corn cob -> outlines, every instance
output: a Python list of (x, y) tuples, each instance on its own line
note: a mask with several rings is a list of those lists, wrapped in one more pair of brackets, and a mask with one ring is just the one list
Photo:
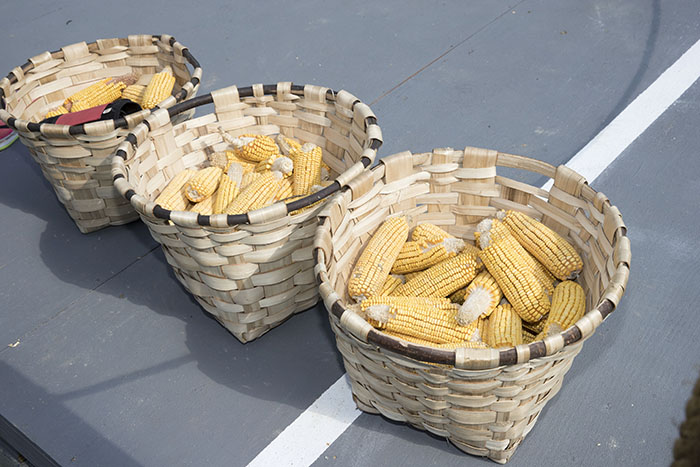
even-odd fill
[(450, 236), (435, 244), (429, 243), (424, 240), (406, 242), (399, 255), (392, 269), (392, 273), (401, 274), (412, 272), (421, 271), (452, 257), (456, 256), (464, 247), (463, 241)]
[(228, 176), (230, 175), (224, 173), (221, 176), (218, 189), (212, 197), (214, 200), (212, 210), (212, 214), (219, 214), (224, 213), (227, 207), (239, 193), (238, 185)]
[(185, 169), (179, 173), (170, 181), (166, 187), (155, 200), (155, 203), (160, 205), (162, 208), (170, 210), (188, 210), (189, 202), (185, 194), (184, 187), (187, 182), (195, 175), (196, 171), (189, 169)]
[(46, 114), (44, 118), (48, 118), (68, 113), (68, 110), (62, 105), (58, 107), (54, 109), (53, 109)]
[(520, 317), (508, 303), (503, 303), (494, 310), (489, 319), (486, 341), (488, 345), (495, 348), (513, 346), (522, 344), (522, 322)]
[(396, 288), (397, 287), (405, 282), (404, 276), (396, 274), (390, 274), (387, 278), (383, 285), (379, 295), (384, 296), (391, 295)]
[(241, 190), (245, 189), (256, 180), (260, 178), (263, 174), (264, 173), (252, 172), (244, 172), (241, 179)]
[(276, 158), (270, 166), (270, 170), (275, 171), (279, 171), (285, 178), (293, 176), (294, 166), (293, 162), (291, 158), (285, 156), (281, 156)]
[(583, 267), (582, 260), (574, 248), (558, 234), (543, 224), (525, 214), (515, 211), (507, 211), (500, 214), (505, 224), (523, 247), (529, 252), (553, 274), (558, 280), (574, 279)]
[(321, 164), (321, 174), (320, 172), (321, 180), (322, 182), (330, 179), (331, 177), (331, 169), (326, 163), (322, 161)]
[(461, 325), (466, 325), (481, 317), (485, 317), (489, 316), (499, 303), (503, 297), (501, 290), (492, 275), (486, 269), (476, 276), (466, 289), (466, 293), (464, 302), (460, 309), (457, 319)]
[(294, 151), (292, 158), (294, 162), (294, 171), (293, 175), (294, 181), (294, 195), (301, 195), (308, 194), (312, 185), (319, 185), (321, 181), (320, 172), (320, 165), (322, 161), (322, 151), (320, 147), (309, 143), (303, 145), (300, 149)]
[(223, 171), (227, 171), (232, 163), (236, 163), (240, 165), (244, 173), (250, 172), (255, 170), (257, 164), (238, 157), (233, 151), (219, 151), (221, 152), (216, 152), (209, 155), (209, 159), (212, 166), (220, 167)]
[(474, 340), (481, 340), (476, 322), (469, 326), (458, 326), (455, 319), (458, 307), (445, 298), (377, 296), (362, 301), (361, 308), (367, 317), (367, 321), (375, 328), (426, 340), (437, 344), (450, 343), (459, 343)]
[(291, 178), (287, 177), (280, 180), (278, 190), (275, 195), (273, 201), (278, 201), (285, 200), (293, 196), (293, 182)]
[(541, 339), (548, 336), (559, 333), (569, 328), (585, 314), (585, 292), (581, 286), (577, 283), (572, 281), (563, 281), (555, 288), (550, 312), (537, 339)]
[(547, 315), (538, 321), (533, 323), (523, 322), (523, 328), (527, 330), (534, 335), (536, 335), (543, 331), (546, 321)]
[(458, 348), (472, 348), (470, 349), (479, 348), (481, 349), (489, 347), (484, 341), (470, 341), (451, 343), (437, 344), (429, 340), (417, 338), (412, 336), (388, 331), (382, 331), (386, 334), (399, 339), (419, 345), (447, 350), (454, 350)]
[(433, 244), (437, 244), (448, 238), (452, 238), (454, 237), (439, 227), (431, 223), (423, 223), (416, 226), (411, 233), (411, 241), (424, 241)]
[(408, 236), (408, 225), (404, 217), (393, 217), (383, 222), (368, 242), (356, 263), (348, 281), (348, 292), (351, 298), (358, 302), (370, 297), (378, 295), (391, 270), (393, 264)]
[(192, 212), (195, 212), (202, 215), (209, 215), (213, 214), (214, 196), (209, 196), (203, 200), (191, 206), (188, 210)]
[(417, 272), (407, 273), (403, 274), (404, 277), (406, 282), (407, 282), (418, 276), (423, 271), (419, 271)]
[(546, 290), (540, 283), (524, 259), (525, 251), (506, 227), (499, 220), (486, 219), (479, 224), (481, 249), (480, 257), (510, 303), (524, 321), (533, 322), (540, 320), (549, 310), (550, 303)]
[(141, 106), (145, 109), (152, 109), (172, 94), (172, 93), (176, 80), (172, 73), (171, 67), (167, 66), (160, 72), (155, 74), (151, 79), (149, 83), (146, 87), (141, 102)]
[(282, 176), (278, 171), (265, 172), (267, 173), (257, 174), (256, 178), (243, 188), (240, 193), (227, 207), (225, 211), (228, 214), (239, 214), (264, 207), (272, 201), (279, 188), (279, 181), (282, 180)]
[(280, 149), (281, 154), (286, 156), (290, 156), (294, 150), (300, 149), (302, 145), (298, 142), (292, 139), (288, 138), (281, 134), (278, 134), (275, 140), (277, 144)]
[(226, 133), (220, 126), (218, 130), (224, 141), (231, 145), (235, 154), (239, 157), (252, 162), (261, 162), (276, 154), (279, 154), (280, 150), (275, 143), (270, 137), (262, 135), (245, 134), (235, 138)]
[(120, 98), (122, 90), (127, 86), (123, 83), (109, 83), (109, 79), (105, 79), (91, 85), (67, 98), (62, 106), (71, 112), (76, 112), (88, 109), (96, 106), (108, 104)]
[(460, 289), (451, 294), (448, 298), (454, 303), (461, 304), (459, 305), (463, 304), (465, 299), (468, 287), (469, 286), (461, 288)]
[(394, 295), (433, 297), (446, 297), (471, 282), (482, 267), (476, 255), (472, 252), (463, 252), (454, 257), (437, 264), (425, 270), (399, 287), (394, 291)]
[(185, 194), (190, 201), (196, 203), (200, 202), (209, 197), (216, 191), (223, 172), (219, 167), (208, 167), (198, 171), (187, 183), (185, 186)]
[(132, 101), (141, 105), (146, 87), (147, 86), (133, 84), (126, 87), (122, 92), (122, 99), (128, 99)]
[(137, 82), (139, 77), (136, 73), (129, 73), (108, 79), (108, 83), (117, 83), (122, 82), (126, 87), (131, 86)]
[(554, 289), (555, 277), (538, 261), (528, 252), (525, 249), (520, 251), (524, 253), (523, 258), (530, 268), (539, 282), (545, 289), (549, 297), (552, 296)]
[(528, 344), (537, 340), (537, 338), (536, 334), (531, 332), (530, 330), (523, 326), (522, 331), (522, 343), (524, 344)]

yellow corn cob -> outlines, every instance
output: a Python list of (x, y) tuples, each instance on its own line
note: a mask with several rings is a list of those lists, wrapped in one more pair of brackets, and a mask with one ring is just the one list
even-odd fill
[(536, 335), (529, 330), (525, 327), (523, 327), (522, 330), (522, 343), (524, 344), (528, 344), (537, 340)]
[(533, 323), (523, 322), (523, 327), (533, 334), (533, 335), (537, 335), (538, 333), (542, 332), (546, 323), (546, 319), (548, 315), (536, 322)]
[(382, 331), (386, 334), (399, 339), (412, 343), (424, 346), (448, 350), (454, 350), (458, 348), (488, 348), (488, 345), (482, 341), (471, 341), (452, 343), (437, 344), (429, 340), (417, 338), (412, 336), (388, 331)]
[(464, 247), (463, 241), (450, 236), (445, 238), (437, 244), (429, 243), (424, 240), (406, 242), (395, 262), (391, 272), (401, 274), (412, 272), (421, 271), (449, 258), (456, 256)]
[(474, 231), (475, 244), (478, 248), (480, 245), (480, 232), (476, 231), (475, 233)]
[(62, 105), (58, 107), (54, 109), (53, 109), (46, 114), (44, 118), (48, 118), (68, 113), (68, 110)]
[(187, 210), (190, 203), (185, 194), (184, 189), (185, 184), (195, 175), (196, 171), (189, 169), (185, 169), (176, 175), (168, 184), (165, 188), (155, 200), (155, 203), (160, 205), (162, 208), (170, 210)]
[(238, 185), (225, 173), (222, 173), (218, 189), (212, 197), (214, 200), (212, 214), (219, 214), (224, 213), (227, 207), (239, 193)]
[(109, 79), (104, 79), (74, 94), (67, 99), (63, 106), (71, 112), (78, 112), (96, 106), (108, 104), (120, 98), (122, 90), (127, 86), (123, 83), (108, 83)]
[(412, 279), (418, 276), (422, 271), (417, 272), (407, 273), (403, 274), (403, 275), (405, 279), (405, 282), (407, 282)]
[(409, 228), (405, 218), (401, 217), (393, 217), (383, 222), (368, 242), (352, 270), (348, 283), (348, 292), (350, 297), (357, 301), (361, 301), (369, 297), (378, 295), (391, 270), (393, 264), (407, 238)]
[(514, 309), (524, 321), (533, 322), (539, 321), (549, 310), (550, 303), (546, 290), (540, 283), (524, 259), (525, 251), (506, 227), (497, 220), (488, 219), (481, 222), (478, 227), (481, 233), (480, 240), (482, 249), (479, 256), (488, 270), (497, 282), (504, 295), (512, 305)]
[(239, 214), (264, 207), (272, 201), (279, 188), (278, 184), (282, 179), (282, 175), (278, 172), (272, 171), (258, 174), (255, 179), (242, 189), (240, 193), (227, 207), (225, 211), (228, 214)]
[(140, 105), (143, 99), (144, 93), (147, 86), (133, 84), (126, 87), (122, 92), (122, 98), (130, 100)]
[(460, 288), (460, 289), (453, 293), (447, 297), (454, 303), (456, 303), (461, 305), (464, 301), (466, 294), (468, 286), (466, 287)]
[(486, 341), (488, 345), (495, 348), (513, 346), (522, 344), (522, 322), (520, 317), (513, 309), (510, 304), (505, 303), (496, 307), (489, 319)]
[(579, 273), (583, 266), (582, 260), (572, 245), (558, 234), (543, 224), (525, 214), (515, 211), (506, 211), (502, 222), (509, 228), (520, 244), (551, 272), (557, 279), (564, 280), (573, 278)]
[(585, 314), (585, 292), (581, 286), (577, 283), (572, 281), (563, 281), (555, 288), (552, 300), (551, 310), (545, 322), (538, 339), (564, 331), (574, 324)]
[(223, 139), (231, 145), (237, 156), (246, 160), (253, 162), (260, 162), (266, 160), (272, 155), (279, 154), (280, 150), (272, 138), (264, 135), (245, 134), (235, 138), (231, 136), (219, 126), (218, 130)]
[(331, 168), (326, 163), (322, 161), (321, 164), (321, 180), (322, 182), (330, 179), (331, 177)]
[(108, 81), (108, 83), (115, 83), (120, 82), (124, 84), (128, 87), (134, 84), (138, 81), (139, 77), (135, 72), (126, 74), (111, 78)]
[(276, 201), (286, 200), (293, 196), (293, 182), (291, 178), (287, 177), (280, 180), (279, 184), (279, 188), (275, 195), (273, 200)]
[(169, 66), (164, 68), (161, 72), (155, 74), (151, 79), (149, 83), (146, 87), (141, 102), (141, 106), (145, 109), (151, 109), (170, 96), (174, 87), (176, 80), (172, 73), (172, 71)]
[(256, 180), (260, 178), (263, 174), (264, 173), (250, 172), (245, 172), (242, 177), (241, 186), (241, 190), (245, 189)]
[(216, 152), (208, 156), (212, 166), (220, 167), (223, 171), (227, 171), (232, 163), (237, 163), (243, 168), (243, 173), (247, 173), (255, 170), (257, 164), (238, 157), (233, 151), (222, 151)]
[(361, 308), (370, 324), (378, 329), (410, 336), (439, 344), (446, 343), (459, 343), (471, 340), (481, 340), (476, 322), (469, 326), (461, 326), (457, 325), (455, 318), (459, 308), (447, 299), (441, 298), (417, 297), (375, 296), (362, 301)]
[(298, 142), (292, 139), (288, 138), (281, 134), (278, 134), (275, 140), (282, 154), (286, 156), (290, 156), (294, 150), (300, 149), (302, 145)]
[(433, 297), (445, 297), (465, 286), (472, 281), (482, 266), (473, 252), (463, 252), (452, 258), (448, 259), (429, 268), (399, 287), (394, 291), (394, 295)]
[(411, 233), (411, 241), (424, 241), (433, 244), (437, 244), (448, 238), (453, 238), (453, 236), (434, 224), (428, 223), (423, 223), (416, 226)]
[(209, 215), (213, 214), (214, 196), (210, 196), (199, 202), (193, 205), (189, 209), (189, 211), (204, 215)]
[(384, 296), (391, 295), (396, 288), (397, 287), (405, 282), (404, 276), (396, 274), (390, 274), (387, 279), (384, 283), (380, 292), (380, 295)]
[(486, 269), (476, 276), (466, 289), (466, 293), (464, 302), (457, 317), (459, 324), (466, 325), (481, 317), (485, 317), (489, 316), (499, 303), (503, 297), (501, 290), (492, 275)]
[(549, 297), (552, 296), (555, 286), (554, 287), (555, 278), (547, 269), (528, 252), (525, 249), (520, 251), (524, 253), (523, 257), (530, 268), (540, 283), (545, 289)]
[(310, 193), (310, 190), (313, 185), (318, 185), (321, 183), (320, 170), (322, 159), (322, 152), (321, 147), (308, 143), (293, 152), (294, 170), (293, 176), (294, 180), (294, 195), (302, 195)]
[(208, 167), (198, 171), (187, 183), (185, 186), (185, 194), (190, 201), (196, 203), (200, 202), (209, 197), (216, 191), (223, 172), (219, 167)]

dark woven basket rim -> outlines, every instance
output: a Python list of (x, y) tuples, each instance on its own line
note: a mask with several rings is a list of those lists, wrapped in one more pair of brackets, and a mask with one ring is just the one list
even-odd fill
[[(581, 340), (583, 336), (582, 330), (575, 324), (569, 328), (544, 340), (535, 341), (527, 344), (496, 349), (463, 348), (456, 350), (448, 350), (412, 343), (386, 334), (379, 330), (372, 328), (367, 335), (366, 342), (402, 356), (418, 361), (451, 366), (456, 368), (456, 356), (458, 351), (469, 359), (469, 355), (479, 356), (485, 352), (498, 351), (498, 361), (496, 365), (481, 369), (487, 369), (527, 362), (532, 359), (545, 357), (553, 354)], [(599, 312), (603, 320), (616, 309), (616, 304), (605, 297), (600, 303), (585, 315)], [(341, 323), (344, 313), (356, 313), (352, 310), (345, 307), (339, 296), (328, 309)], [(564, 343), (562, 347), (553, 352), (548, 352), (545, 341), (559, 337), (563, 338)], [(615, 243), (626, 237), (626, 227), (622, 226), (615, 238)], [(328, 283), (321, 276), (326, 271), (317, 271), (317, 279), (320, 284)], [(321, 261), (317, 254), (324, 254), (322, 250), (314, 249), (317, 263)], [(345, 327), (341, 325), (346, 331), (362, 341), (365, 341)], [(324, 228), (326, 220), (320, 223), (317, 232)], [(598, 193), (585, 182), (585, 187), (594, 193)], [(530, 159), (542, 163), (541, 161), (523, 156), (515, 156), (522, 159)], [(374, 167), (373, 171), (379, 169), (382, 161), (380, 160), (378, 165)], [(519, 354), (527, 354), (527, 358), (518, 358)], [(553, 171), (554, 166), (547, 164)], [(606, 199), (605, 203), (610, 204)], [(344, 191), (350, 188), (346, 187)]]
[[(292, 212), (309, 206), (328, 197), (340, 190), (341, 186), (336, 180), (332, 184), (312, 194), (302, 198), (285, 204), (287, 215)], [(211, 93), (178, 103), (167, 109), (169, 115), (171, 119), (181, 113), (204, 105), (213, 104), (213, 97)], [(248, 213), (226, 215), (226, 222), (228, 227), (244, 224), (250, 224), (250, 219)], [(153, 215), (158, 218), (176, 223), (171, 217), (172, 211), (164, 208), (157, 204), (153, 207)], [(136, 150), (137, 139), (134, 134), (139, 125), (145, 125), (149, 131), (151, 129), (147, 118), (134, 128), (132, 133), (128, 134), (125, 140)], [(239, 97), (254, 97), (254, 86), (237, 87)], [(212, 226), (210, 215), (198, 214), (197, 221), (198, 226)], [(277, 95), (277, 84), (264, 84), (263, 89), (263, 95)], [(382, 146), (382, 139), (370, 138), (368, 148), (376, 151)], [(292, 84), (289, 92), (295, 95), (303, 95), (305, 86)], [(377, 126), (377, 119), (373, 116), (367, 116), (364, 121), (365, 129), (372, 125)], [(334, 102), (338, 92), (328, 89), (325, 96), (328, 101)], [(123, 195), (130, 203), (135, 193), (131, 186)], [(114, 155), (126, 161), (127, 155), (123, 149), (119, 148)], [(373, 161), (369, 158), (363, 155), (360, 161), (366, 169)], [(113, 176), (113, 181), (124, 178), (123, 174), (119, 173)], [(352, 105), (353, 108), (362, 101), (356, 98)], [(138, 211), (136, 204), (132, 204)], [(223, 214), (213, 215), (222, 216)]]
[[(26, 126), (27, 130), (34, 132), (40, 132), (43, 130), (55, 130), (69, 128), (68, 133), (71, 135), (86, 135), (85, 126), (95, 122), (84, 123), (75, 125), (66, 125), (46, 123), (35, 123), (13, 117), (7, 119), (6, 124), (14, 130), (18, 130), (17, 126)], [(183, 46), (182, 53), (194, 70), (192, 77), (189, 81), (195, 88), (200, 81), (196, 76), (196, 71), (201, 69), (200, 63), (196, 60), (187, 47)], [(129, 124), (126, 118), (122, 117), (113, 120), (115, 129), (122, 128), (128, 128)], [(0, 87), (0, 110), (6, 110), (6, 104), (4, 90)], [(36, 66), (29, 60), (20, 67), (24, 73), (32, 70)], [(186, 89), (180, 89), (180, 91), (174, 96), (178, 102), (182, 101), (187, 95)], [(18, 81), (17, 76), (11, 71), (6, 77), (12, 85)], [(59, 50), (50, 52), (52, 58), (63, 58), (63, 50)], [(170, 36), (169, 43), (171, 47), (178, 43), (174, 37)], [(140, 111), (147, 115), (152, 111), (158, 109), (158, 105), (150, 110), (145, 109)], [(155, 40), (160, 40), (164, 35), (150, 35)], [(86, 43), (87, 47), (96, 45), (97, 41)]]

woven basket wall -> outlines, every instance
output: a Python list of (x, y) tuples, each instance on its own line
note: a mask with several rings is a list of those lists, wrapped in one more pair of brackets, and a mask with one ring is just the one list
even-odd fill
[[(159, 243), (177, 278), (202, 306), (243, 343), (255, 339), (296, 313), (312, 307), (318, 300), (318, 288), (313, 271), (315, 263), (312, 254), (314, 236), (318, 221), (316, 216), (323, 203), (297, 211), (329, 196), (340, 189), (372, 163), (381, 144), (381, 131), (370, 108), (346, 91), (334, 92), (319, 86), (299, 86), (286, 82), (275, 85), (256, 85), (246, 88), (228, 87), (152, 114), (146, 120), (149, 126), (139, 125), (117, 151), (113, 163), (115, 186), (128, 198)], [(244, 133), (266, 134), (280, 133), (319, 145), (335, 183), (315, 194), (288, 204), (281, 202), (245, 214), (204, 216), (191, 212), (165, 210), (152, 202), (175, 175), (186, 168), (202, 168), (210, 153), (227, 149), (228, 145), (217, 131), (219, 126), (235, 137)], [(214, 112), (173, 126), (170, 116), (183, 110), (214, 102)]]
[[(81, 42), (67, 46), (55, 52), (45, 52), (32, 58), (25, 64), (12, 70), (8, 76), (0, 81), (0, 119), (18, 132), (22, 143), (26, 146), (82, 233), (87, 233), (112, 225), (119, 225), (136, 220), (138, 216), (129, 203), (114, 190), (111, 175), (111, 156), (128, 132), (141, 122), (150, 111), (144, 110), (116, 120), (106, 120), (79, 125), (38, 124), (50, 110), (62, 104), (65, 99), (76, 92), (102, 79), (132, 73), (140, 75), (139, 84), (147, 84), (153, 74), (170, 65), (176, 78), (174, 95), (159, 104), (165, 108), (196, 95), (201, 77), (201, 67), (185, 47), (170, 36), (132, 35), (126, 38), (102, 39), (92, 43)], [(183, 113), (180, 118), (185, 119), (193, 115)]]
[[(533, 159), (468, 147), (463, 151), (441, 148), (425, 154), (400, 153), (383, 159), (373, 170), (351, 181), (349, 190), (335, 195), (325, 206), (316, 238), (317, 274), (321, 284), (320, 288), (346, 369), (351, 380), (354, 399), (360, 409), (406, 423), (446, 438), (463, 451), (505, 463), (533, 426), (546, 402), (558, 392), (566, 372), (585, 341), (617, 304), (623, 294), (629, 273), (630, 245), (620, 213), (601, 193), (596, 193), (583, 178), (565, 166), (556, 167)], [(570, 329), (541, 341), (506, 349), (460, 349), (449, 351), (412, 344), (377, 331), (345, 305), (352, 303), (347, 293), (347, 282), (355, 262), (372, 233), (390, 215), (406, 215), (411, 226), (424, 222), (437, 223), (455, 236), (472, 241), (476, 223), (500, 209), (515, 209), (536, 217), (571, 241), (584, 259), (584, 270), (578, 280), (587, 292), (587, 314)], [(497, 166), (521, 169), (554, 178), (554, 185), (549, 192), (497, 174)]]

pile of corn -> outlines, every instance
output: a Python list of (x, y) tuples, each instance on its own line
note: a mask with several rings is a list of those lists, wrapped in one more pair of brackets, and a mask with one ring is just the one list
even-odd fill
[(151, 109), (171, 95), (176, 81), (171, 69), (168, 65), (160, 72), (154, 74), (146, 84), (137, 84), (141, 81), (135, 73), (101, 80), (69, 96), (61, 105), (47, 113), (44, 118), (54, 117), (59, 115), (81, 111), (97, 106), (109, 104), (121, 98), (128, 99), (138, 104), (145, 109)]
[(209, 165), (198, 170), (186, 169), (175, 176), (154, 201), (162, 207), (169, 210), (196, 212), (201, 215), (224, 214), (240, 214), (263, 207), (278, 201), (291, 201), (313, 193), (332, 183), (329, 179), (329, 167), (322, 162), (322, 148), (310, 143), (304, 144), (278, 134), (275, 141), (271, 136), (247, 134), (235, 138), (218, 128), (223, 140), (231, 147), (227, 150), (213, 153), (209, 156)]
[(584, 265), (573, 247), (558, 234), (541, 223), (522, 213), (514, 211), (500, 211), (495, 219), (486, 219), (477, 226), (476, 246), (455, 238), (437, 226), (427, 223), (416, 226), (410, 234), (407, 220), (402, 217), (393, 217), (385, 221), (369, 241), (354, 267), (348, 282), (348, 294), (358, 303), (351, 306), (373, 326), (385, 333), (410, 342), (440, 348), (490, 348), (508, 347), (532, 342), (567, 329), (585, 314), (585, 291), (575, 280)]

